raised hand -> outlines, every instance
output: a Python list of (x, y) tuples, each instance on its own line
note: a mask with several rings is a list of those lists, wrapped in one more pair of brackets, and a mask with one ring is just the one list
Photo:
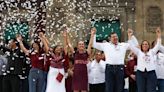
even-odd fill
[(128, 36), (132, 36), (133, 34), (133, 30), (129, 28), (128, 31)]
[(158, 38), (161, 38), (161, 31), (160, 27), (157, 27), (156, 32)]
[(45, 37), (44, 36), (43, 32), (39, 32), (39, 37), (41, 38)]
[(63, 36), (66, 37), (67, 35), (67, 30), (64, 30), (63, 32)]
[(96, 33), (96, 28), (95, 27), (91, 29), (91, 35), (97, 34)]
[(129, 28), (128, 31), (128, 37), (130, 40), (133, 34), (133, 30)]
[(19, 42), (23, 40), (21, 35), (19, 34), (17, 34), (16, 37), (17, 41)]

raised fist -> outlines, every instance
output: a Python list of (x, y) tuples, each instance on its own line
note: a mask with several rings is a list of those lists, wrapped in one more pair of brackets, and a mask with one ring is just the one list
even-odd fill
[(91, 33), (92, 35), (96, 34), (96, 28), (92, 28), (91, 31)]
[(128, 36), (132, 36), (133, 34), (133, 30), (129, 28), (128, 31)]

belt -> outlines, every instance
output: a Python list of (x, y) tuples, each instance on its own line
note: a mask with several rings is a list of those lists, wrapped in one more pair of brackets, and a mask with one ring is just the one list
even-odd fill
[(75, 64), (87, 64), (87, 61), (83, 60), (75, 60)]
[(124, 65), (116, 65), (106, 64), (106, 66), (113, 67), (124, 67)]

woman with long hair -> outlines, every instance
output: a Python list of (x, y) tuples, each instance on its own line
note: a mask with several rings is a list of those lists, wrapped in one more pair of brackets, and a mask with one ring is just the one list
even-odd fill
[[(30, 69), (29, 76), (29, 92), (42, 92), (43, 89), (42, 89), (44, 86), (44, 82), (46, 82), (42, 80), (44, 80), (44, 53), (48, 53), (48, 48), (49, 50), (48, 43), (47, 45), (45, 38), (46, 40), (46, 38), (43, 33), (44, 32), (39, 32), (38, 34), (40, 35), (38, 36), (41, 41), (42, 42), (36, 41), (33, 42), (30, 50), (26, 49), (22, 42), (22, 38), (19, 34), (19, 36), (17, 36), (17, 40), (19, 43), (20, 47), (23, 51), (30, 59), (32, 68)], [(40, 44), (43, 43), (44, 47), (44, 52), (43, 49)]]
[(67, 50), (66, 41), (66, 37), (65, 33), (66, 35), (65, 31), (63, 34), (64, 40), (64, 50), (60, 45), (56, 45), (53, 49), (53, 52), (51, 52), (51, 57), (49, 70), (47, 79), (47, 83), (46, 92), (54, 92), (52, 91), (57, 90), (57, 92), (66, 92), (65, 83), (65, 78), (66, 70), (68, 69), (64, 69), (68, 66), (68, 59)]
[(151, 49), (150, 46), (149, 42), (146, 40), (142, 41), (141, 46), (141, 48), (139, 48), (133, 45), (132, 42), (131, 37), (132, 39), (132, 31), (130, 28), (128, 31), (129, 42), (131, 50), (136, 54), (137, 58), (137, 65), (136, 80), (137, 84), (138, 92), (156, 92), (157, 77), (155, 71), (156, 67), (155, 64), (155, 60), (154, 55), (156, 55), (156, 54), (160, 48), (161, 42), (161, 33), (159, 28), (158, 27), (156, 31), (157, 37), (157, 43), (154, 47), (154, 48)]

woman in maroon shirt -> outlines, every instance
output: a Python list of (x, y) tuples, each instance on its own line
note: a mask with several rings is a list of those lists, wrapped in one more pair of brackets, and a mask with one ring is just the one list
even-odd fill
[[(40, 42), (36, 41), (32, 44), (32, 48), (31, 50), (27, 50), (24, 46), (21, 40), (22, 39), (21, 36), (18, 36), (17, 39), (20, 45), (20, 47), (23, 51), (30, 59), (32, 67), (30, 70), (29, 75), (29, 92), (42, 92), (43, 89), (42, 89), (44, 86), (44, 82), (46, 82), (42, 80), (44, 80), (44, 52), (42, 47), (41, 49)], [(39, 38), (43, 44), (44, 46), (45, 52), (48, 53), (48, 45), (45, 40), (46, 39), (44, 35), (43, 36), (43, 32), (39, 32)]]
[(74, 92), (81, 92), (79, 91), (83, 92), (87, 92), (88, 90), (88, 79), (87, 68), (86, 64), (88, 63), (88, 59), (91, 52), (91, 49), (92, 45), (90, 42), (89, 44), (86, 52), (85, 47), (84, 41), (79, 41), (77, 47), (77, 51), (74, 51), (73, 47), (71, 46), (69, 38), (67, 38), (68, 44), (68, 45), (71, 49), (71, 51), (73, 54), (74, 59), (74, 63), (73, 78), (73, 88)]
[(136, 55), (134, 53), (130, 53), (129, 58), (128, 56), (128, 60), (125, 70), (125, 72), (129, 79), (129, 92), (137, 92), (136, 78), (136, 73), (137, 59)]
[(66, 42), (66, 37), (65, 33), (63, 33), (64, 39), (64, 47), (66, 48), (62, 49), (63, 48), (59, 45), (55, 46), (52, 53), (51, 54), (50, 65), (47, 79), (47, 83), (46, 92), (54, 92), (52, 91), (57, 90), (57, 92), (66, 92), (65, 83), (65, 72), (67, 71), (68, 61), (67, 49)]

